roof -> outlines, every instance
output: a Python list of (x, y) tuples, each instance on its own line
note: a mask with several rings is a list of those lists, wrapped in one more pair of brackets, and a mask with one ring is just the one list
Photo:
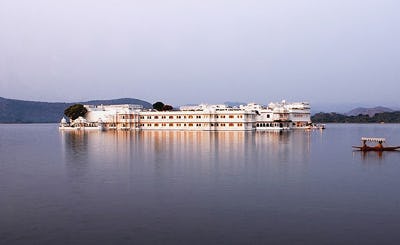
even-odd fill
[(384, 138), (376, 138), (366, 137), (362, 137), (361, 140), (364, 141), (379, 142), (384, 142), (387, 140)]

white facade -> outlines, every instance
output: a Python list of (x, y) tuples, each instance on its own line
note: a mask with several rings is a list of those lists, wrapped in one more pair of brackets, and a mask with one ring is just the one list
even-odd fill
[(85, 105), (88, 111), (84, 119), (80, 118), (72, 122), (67, 126), (64, 120), (60, 125), (60, 128), (69, 129), (73, 128), (86, 129), (93, 128), (131, 130), (179, 130), (202, 131), (241, 131), (264, 130), (287, 130), (293, 128), (301, 128), (310, 124), (310, 107), (308, 103), (296, 103), (288, 104), (284, 101), (280, 103), (271, 103), (267, 107), (252, 103), (238, 107), (228, 107), (224, 105), (211, 105), (203, 104), (195, 106), (184, 106), (175, 111), (167, 111), (145, 110), (140, 106), (136, 105), (109, 105), (91, 106)]
[(310, 106), (308, 102), (285, 103), (287, 101), (283, 101), (278, 103), (271, 103), (265, 107), (258, 104), (251, 103), (245, 106), (240, 107), (244, 109), (248, 109), (253, 111), (257, 113), (256, 120), (256, 130), (284, 130), (310, 127), (311, 123)]
[(290, 127), (294, 129), (299, 128), (305, 128), (311, 125), (311, 115), (310, 110), (311, 108), (309, 103), (308, 102), (304, 102), (288, 103), (285, 101), (283, 101), (279, 103), (271, 103), (267, 106), (274, 110), (279, 110), (285, 113), (287, 113), (287, 120), (291, 122), (291, 126)]

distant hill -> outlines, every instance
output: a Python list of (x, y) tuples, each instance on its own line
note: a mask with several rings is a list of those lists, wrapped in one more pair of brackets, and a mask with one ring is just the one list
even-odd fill
[(134, 104), (141, 105), (145, 108), (147, 109), (151, 109), (152, 108), (152, 104), (146, 101), (141, 100), (132, 98), (119, 98), (121, 99), (102, 100), (95, 100), (84, 102), (78, 102), (82, 104), (93, 105), (99, 105), (103, 104), (105, 105), (124, 104)]
[(372, 116), (367, 115), (359, 114), (355, 116), (348, 116), (343, 114), (335, 113), (322, 113), (324, 112), (317, 113), (311, 117), (312, 122), (317, 123), (382, 123), (380, 122), (389, 123), (400, 123), (400, 111), (394, 111), (392, 112), (387, 112), (377, 113)]
[(388, 112), (392, 112), (395, 110), (385, 107), (379, 106), (377, 107), (371, 108), (367, 108), (359, 107), (352, 110), (346, 113), (345, 114), (345, 115), (350, 116), (357, 116), (361, 114), (362, 115), (367, 115), (371, 117), (378, 113)]
[(141, 105), (145, 108), (152, 108), (152, 104), (148, 102), (142, 100), (130, 98), (125, 98), (109, 100), (96, 100), (83, 102), (65, 103), (56, 102), (54, 103), (50, 102), (46, 102), (26, 101), (22, 100), (8, 99), (0, 97), (0, 123), (48, 123), (59, 122), (63, 115), (64, 110), (69, 106), (76, 103), (95, 105), (106, 104), (136, 104)]

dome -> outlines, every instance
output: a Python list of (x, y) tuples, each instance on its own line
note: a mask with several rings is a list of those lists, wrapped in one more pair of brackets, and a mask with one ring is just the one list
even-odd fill
[(86, 119), (80, 116), (81, 117), (79, 117), (73, 121), (76, 123), (86, 123)]
[(67, 122), (67, 120), (63, 117), (61, 120), (61, 122), (62, 124), (66, 124)]

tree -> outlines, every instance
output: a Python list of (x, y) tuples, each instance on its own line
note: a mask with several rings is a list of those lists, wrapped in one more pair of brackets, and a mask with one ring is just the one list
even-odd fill
[(158, 111), (162, 111), (164, 106), (164, 103), (160, 102), (157, 102), (153, 104), (153, 109), (157, 110)]
[(81, 104), (75, 104), (71, 106), (64, 110), (64, 114), (69, 118), (73, 120), (74, 120), (81, 116), (83, 117), (87, 112), (87, 109)]
[(173, 109), (174, 108), (170, 105), (164, 105), (162, 109), (164, 111), (172, 111)]

